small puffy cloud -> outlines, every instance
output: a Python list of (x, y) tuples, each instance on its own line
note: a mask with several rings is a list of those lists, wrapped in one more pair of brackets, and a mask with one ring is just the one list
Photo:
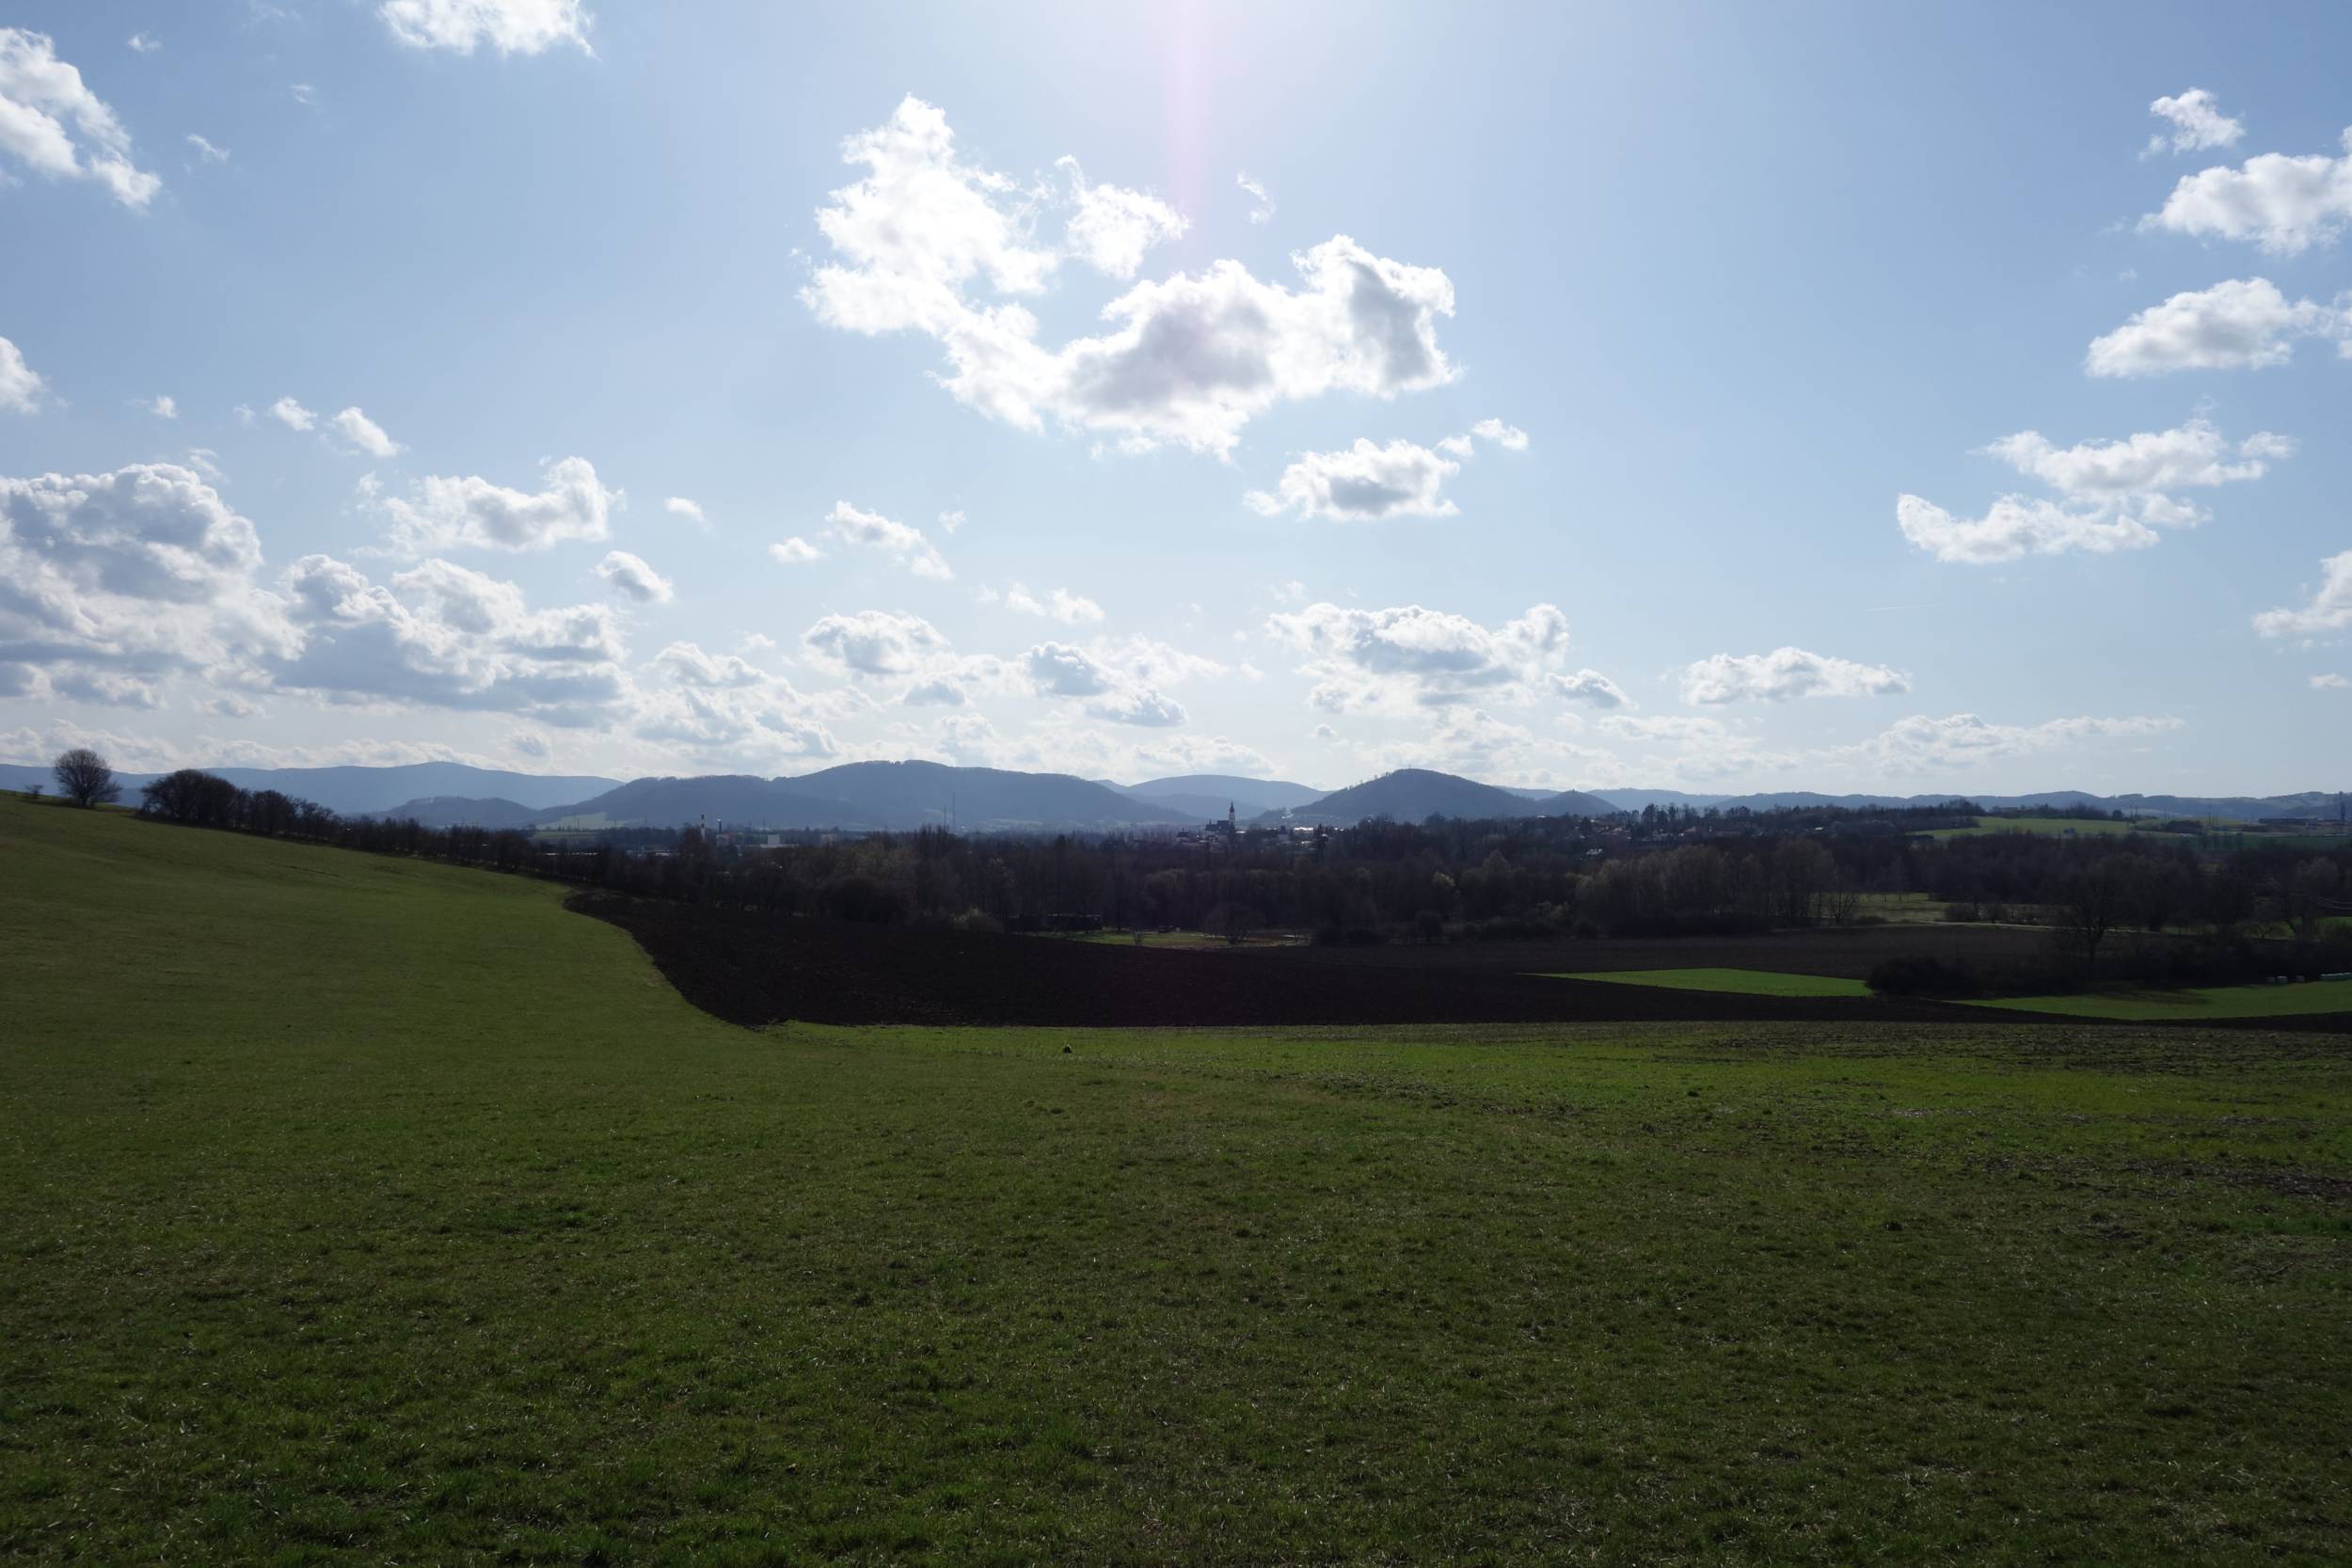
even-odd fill
[(570, 44), (588, 54), (591, 19), (581, 0), (382, 0), (377, 12), (398, 41), (413, 47), (450, 50), (466, 55), (485, 45), (502, 54), (536, 55), (559, 44)]
[(2167, 432), (2137, 433), (2122, 440), (2058, 448), (2037, 431), (2025, 431), (1994, 441), (1985, 450), (2021, 472), (2038, 479), (2071, 500), (2095, 500), (2141, 496), (2187, 487), (2204, 488), (2263, 478), (2269, 461), (2292, 456), (2296, 446), (2290, 438), (2259, 431), (2233, 448), (2201, 414)]
[(827, 517), (829, 537), (844, 544), (878, 551), (918, 577), (943, 581), (952, 579), (952, 570), (919, 530), (877, 514), (865, 512), (845, 500), (837, 502)]
[(917, 616), (866, 610), (854, 614), (833, 614), (818, 620), (803, 634), (802, 644), (813, 662), (838, 674), (866, 678), (885, 678), (914, 674), (935, 656), (948, 652), (948, 641), (928, 622)]
[(317, 416), (290, 395), (278, 400), (264, 412), (290, 429), (299, 432), (307, 432), (315, 427)]
[(1751, 700), (1779, 702), (1806, 697), (1858, 697), (1907, 692), (1908, 677), (1888, 667), (1868, 665), (1785, 645), (1768, 654), (1742, 656), (1718, 654), (1689, 665), (1682, 674), (1682, 701), (1695, 705), (1717, 705)]
[(1629, 706), (1632, 701), (1617, 684), (1598, 672), (1586, 668), (1572, 673), (1554, 674), (1550, 680), (1550, 690), (1565, 699), (1601, 710), (1613, 710)]
[(2352, 689), (2352, 679), (2341, 673), (2326, 673), (2313, 674), (2309, 677), (2309, 685), (2313, 689)]
[(0, 336), (0, 409), (28, 415), (36, 412), (46, 390), (44, 379), (29, 367), (16, 344)]
[(563, 542), (601, 540), (608, 536), (610, 510), (622, 499), (620, 493), (603, 486), (589, 461), (573, 455), (545, 465), (542, 490), (529, 493), (503, 487), (480, 477), (426, 477), (416, 488), (414, 499), (386, 498), (381, 504), (393, 520), (393, 546), (413, 553), (455, 547), (523, 551), (543, 549)]
[(1187, 228), (1186, 220), (1171, 207), (1149, 195), (1107, 184), (1089, 184), (1075, 157), (1064, 156), (1056, 165), (1070, 180), (1073, 208), (1065, 229), (1068, 250), (1109, 277), (1132, 278), (1140, 268), (1145, 253), (1153, 245), (1181, 237)]
[(2007, 562), (2030, 554), (2051, 555), (2077, 551), (2105, 554), (2155, 544), (2158, 535), (2129, 513), (2088, 514), (2043, 499), (2009, 496), (1997, 499), (1981, 518), (1962, 518), (1915, 496), (1905, 494), (1898, 498), (1897, 518), (1904, 538), (1946, 562), (1985, 564)]
[(2122, 440), (2058, 448), (2036, 431), (2021, 432), (1992, 443), (1984, 451), (2052, 488), (2057, 499), (2004, 495), (1979, 518), (1960, 517), (1914, 495), (1899, 497), (1896, 518), (1906, 539), (1947, 562), (1983, 564), (2073, 551), (2106, 554), (2156, 544), (2160, 529), (2192, 527), (2207, 519), (2204, 509), (2175, 492), (2261, 479), (2271, 462), (2293, 455), (2293, 440), (2268, 432), (2258, 433), (2233, 446), (2201, 415), (2169, 431), (2135, 434)]
[(169, 420), (176, 419), (178, 412), (175, 399), (167, 393), (151, 399), (135, 400), (135, 404), (159, 418)]
[(190, 133), (185, 135), (186, 141), (203, 162), (209, 164), (216, 164), (228, 162), (230, 155), (228, 150), (215, 144), (200, 135)]
[(941, 511), (937, 515), (936, 521), (946, 533), (953, 535), (963, 526), (966, 520), (965, 515), (961, 510)]
[(316, 89), (312, 85), (306, 83), (298, 83), (289, 86), (289, 94), (296, 103), (307, 105), (315, 103)]
[[(1056, 275), (1061, 254), (1035, 243), (1029, 221), (1040, 193), (962, 159), (942, 111), (910, 96), (885, 124), (845, 142), (844, 160), (866, 171), (817, 213), (835, 260), (817, 268), (801, 297), (825, 325), (867, 335), (917, 330), (940, 341), (950, 369), (940, 380), (954, 396), (988, 417), (1031, 430), (1052, 418), (1072, 428), (1109, 435), (1130, 450), (1170, 444), (1226, 456), (1250, 419), (1279, 403), (1346, 390), (1383, 397), (1441, 384), (1455, 374), (1436, 341), (1436, 321), (1454, 312), (1453, 286), (1442, 272), (1379, 258), (1341, 235), (1293, 258), (1302, 288), (1260, 281), (1236, 261), (1215, 261), (1205, 272), (1138, 283), (1102, 309), (1105, 331), (1050, 349), (1037, 341), (1041, 324), (1021, 299), (1043, 292)], [(1136, 224), (1132, 213), (1105, 231), (1128, 236)], [(1124, 240), (1096, 260), (1127, 261)]]
[(1029, 676), (1040, 693), (1069, 697), (1093, 696), (1111, 690), (1116, 683), (1112, 674), (1076, 647), (1050, 641), (1031, 648), (1023, 659)]
[(392, 458), (405, 449), (390, 437), (383, 428), (369, 418), (356, 405), (338, 412), (328, 422), (335, 433), (356, 451), (380, 458)]
[(1014, 581), (1001, 592), (984, 587), (977, 595), (983, 604), (1000, 604), (1014, 612), (1053, 619), (1070, 625), (1101, 623), (1104, 617), (1101, 606), (1090, 599), (1056, 587), (1042, 601), (1019, 581)]
[(641, 558), (628, 552), (615, 550), (608, 553), (595, 570), (612, 591), (639, 603), (667, 603), (674, 595), (674, 585)]
[(2145, 377), (2195, 369), (2220, 370), (2261, 369), (2287, 363), (2296, 341), (2308, 337), (2336, 338), (2352, 347), (2352, 308), (2323, 306), (2308, 299), (2290, 302), (2269, 279), (2229, 279), (2202, 290), (2182, 292), (2132, 316), (2123, 325), (2093, 341), (2086, 356), (2086, 371), (2093, 376), (2111, 378)]
[(1272, 219), (1277, 209), (1264, 185), (1244, 171), (1236, 174), (1236, 186), (1253, 198), (1253, 204), (1248, 215), (1248, 221), (1254, 225), (1264, 225)]
[(76, 67), (56, 57), (50, 37), (16, 27), (0, 27), (0, 153), (10, 155), (35, 172), (53, 179), (89, 179), (104, 186), (121, 205), (143, 209), (161, 186), (160, 178), (135, 167), (130, 138), (109, 106), (87, 87)]
[(135, 33), (126, 40), (126, 44), (135, 54), (150, 54), (159, 51), (162, 47), (161, 41), (151, 34), (142, 31)]
[(1251, 491), (1243, 498), (1252, 509), (1268, 517), (1294, 511), (1301, 517), (1326, 516), (1344, 520), (1374, 520), (1401, 515), (1443, 516), (1457, 515), (1457, 507), (1439, 494), (1445, 481), (1460, 471), (1459, 463), (1403, 439), (1379, 448), (1367, 438), (1360, 438), (1343, 451), (1304, 453), (1285, 469), (1272, 491)]
[(709, 526), (703, 508), (695, 501), (686, 498), (673, 496), (667, 499), (663, 504), (665, 512), (673, 515), (681, 517), (707, 531)]
[(2266, 252), (2289, 256), (2335, 240), (2352, 219), (2352, 128), (2341, 137), (2343, 155), (2324, 153), (2297, 156), (2270, 153), (2251, 158), (2239, 167), (2217, 166), (2182, 177), (2159, 211), (2141, 219), (2141, 229), (2255, 243)]
[(803, 537), (795, 535), (769, 546), (768, 552), (773, 560), (784, 565), (797, 565), (812, 562), (825, 558), (825, 552)]
[(1310, 705), (1329, 713), (1371, 712), (1411, 717), (1470, 705), (1525, 704), (1547, 694), (1586, 702), (1624, 694), (1593, 671), (1571, 671), (1565, 663), (1570, 641), (1565, 618), (1553, 605), (1538, 605), (1499, 627), (1416, 605), (1373, 610), (1347, 608), (1325, 602), (1269, 616), (1264, 628), (1271, 641), (1302, 656), (1298, 670), (1314, 680)]
[(1086, 711), (1091, 716), (1113, 722), (1148, 727), (1170, 727), (1184, 724), (1187, 719), (1186, 710), (1179, 704), (1154, 690), (1145, 689), (1118, 692), (1088, 705)]
[(2150, 104), (2150, 114), (2169, 122), (2170, 130), (2153, 133), (2142, 155), (2153, 155), (2164, 151), (2184, 152), (2203, 150), (2234, 145), (2244, 134), (2241, 121), (2221, 114), (2216, 96), (2206, 89), (2194, 87), (2176, 96), (2160, 97)]
[(755, 687), (770, 677), (737, 655), (709, 653), (691, 641), (675, 641), (664, 647), (655, 657), (654, 664), (680, 684), (711, 690)]
[(1526, 450), (1530, 443), (1528, 436), (1525, 432), (1496, 418), (1489, 418), (1476, 422), (1471, 428), (1472, 435), (1500, 446), (1507, 451), (1518, 451)]
[(2263, 637), (2311, 639), (2352, 628), (2352, 549), (2322, 560), (2322, 581), (2303, 607), (2279, 607), (2257, 614), (2252, 621), (2255, 628)]

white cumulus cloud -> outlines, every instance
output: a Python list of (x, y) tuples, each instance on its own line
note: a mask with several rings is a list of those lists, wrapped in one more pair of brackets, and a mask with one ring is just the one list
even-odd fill
[(1250, 491), (1243, 499), (1253, 510), (1269, 516), (1294, 511), (1301, 517), (1326, 516), (1344, 520), (1370, 520), (1400, 515), (1442, 516), (1457, 515), (1457, 507), (1439, 494), (1445, 481), (1460, 471), (1459, 463), (1401, 438), (1383, 447), (1360, 437), (1348, 450), (1304, 453), (1285, 468), (1272, 491)]
[(954, 573), (919, 529), (860, 509), (843, 499), (827, 515), (828, 536), (838, 542), (882, 553), (915, 576), (935, 580), (950, 580)]
[(932, 625), (918, 616), (866, 610), (853, 614), (828, 614), (803, 632), (801, 643), (814, 663), (839, 674), (868, 679), (915, 674), (937, 655), (948, 652), (949, 642)]
[(590, 15), (581, 0), (383, 0), (377, 11), (397, 40), (411, 47), (445, 49), (467, 55), (485, 45), (503, 54), (535, 55), (566, 42), (589, 54)]
[(544, 467), (542, 490), (528, 493), (501, 486), (479, 476), (424, 478), (416, 488), (414, 499), (387, 498), (380, 503), (393, 521), (393, 546), (413, 553), (457, 547), (522, 551), (544, 549), (562, 542), (600, 540), (607, 537), (610, 511), (623, 498), (601, 483), (590, 461), (575, 456), (552, 461)]
[(1740, 656), (1718, 654), (1687, 666), (1681, 680), (1682, 700), (1692, 705), (1717, 705), (1750, 700), (1780, 702), (1807, 697), (1858, 697), (1908, 692), (1909, 681), (1902, 673), (1884, 666), (1873, 666), (1786, 645), (1768, 654)]
[(2343, 155), (2321, 153), (2300, 156), (2268, 153), (2250, 158), (2238, 167), (2215, 166), (2181, 178), (2160, 210), (2141, 219), (2143, 229), (2254, 243), (2266, 252), (2288, 256), (2335, 240), (2352, 219), (2352, 128), (2342, 136)]
[(1171, 207), (1152, 196), (1109, 184), (1089, 184), (1075, 157), (1059, 158), (1057, 166), (1070, 178), (1073, 209), (1064, 229), (1068, 250), (1108, 277), (1123, 279), (1135, 277), (1147, 251), (1156, 245), (1181, 237), (1187, 228), (1186, 220)]
[(2323, 306), (2308, 299), (2289, 301), (2269, 279), (2230, 279), (2198, 291), (2185, 291), (2134, 315), (2123, 325), (2093, 341), (2086, 356), (2086, 371), (2093, 376), (2114, 378), (2144, 377), (2194, 369), (2221, 370), (2258, 369), (2284, 364), (2291, 357), (2296, 341), (2307, 337), (2337, 338), (2352, 351), (2352, 305)]
[(279, 600), (257, 583), (262, 555), (257, 531), (194, 470), (170, 464), (138, 464), (107, 473), (0, 479), (0, 662), (37, 667), (73, 680), (103, 673), (147, 681), (174, 673), (199, 672), (222, 686), (252, 680), (257, 658), (287, 652), (298, 641)]
[[(1026, 217), (1040, 195), (960, 157), (944, 112), (910, 96), (884, 125), (848, 139), (843, 154), (866, 175), (834, 193), (817, 219), (836, 258), (817, 269), (801, 297), (824, 324), (866, 335), (918, 330), (942, 343), (950, 370), (941, 380), (953, 395), (987, 416), (1030, 430), (1052, 419), (1138, 450), (1168, 443), (1225, 456), (1251, 418), (1279, 403), (1345, 390), (1384, 397), (1445, 383), (1455, 373), (1436, 341), (1436, 320), (1454, 312), (1453, 286), (1442, 272), (1379, 258), (1341, 235), (1292, 258), (1303, 282), (1297, 290), (1258, 279), (1236, 261), (1136, 285), (1102, 309), (1105, 331), (1050, 348), (1038, 342), (1039, 321), (1021, 300), (1042, 292), (1056, 276), (1060, 254), (1035, 242)], [(996, 298), (973, 297), (982, 285)]]
[(36, 412), (46, 390), (44, 379), (29, 366), (15, 343), (0, 336), (0, 409), (25, 414)]
[(265, 412), (290, 429), (301, 432), (310, 431), (316, 424), (316, 414), (290, 396), (285, 396), (276, 401)]
[(405, 449), (390, 437), (384, 429), (355, 405), (338, 412), (329, 422), (334, 431), (353, 449), (362, 453), (381, 458), (391, 458)]
[(2122, 440), (2058, 448), (2036, 431), (2021, 432), (1994, 442), (1984, 451), (2057, 491), (2056, 499), (2005, 494), (1979, 518), (1963, 518), (1912, 494), (1899, 497), (1896, 517), (1906, 539), (1944, 562), (1980, 564), (2074, 551), (2106, 553), (2153, 546), (2163, 529), (2192, 527), (2208, 519), (2207, 511), (2173, 492), (2260, 479), (2273, 461), (2293, 454), (2293, 441), (2265, 431), (2231, 446), (2210, 421), (2200, 416), (2166, 432), (2136, 434)]
[(2144, 154), (2153, 155), (2169, 150), (2175, 152), (2198, 151), (2233, 145), (2244, 134), (2242, 122), (2222, 114), (2215, 95), (2206, 89), (2194, 87), (2178, 95), (2160, 97), (2150, 104), (2151, 114), (2169, 122), (2170, 130), (2153, 134)]
[(2313, 638), (2352, 628), (2352, 549), (2322, 560), (2322, 580), (2304, 606), (2277, 608), (2256, 614), (2252, 625), (2265, 638)]
[(608, 553), (596, 568), (598, 576), (615, 592), (642, 604), (669, 602), (674, 595), (674, 585), (641, 558), (629, 552), (615, 550)]
[(110, 107), (86, 86), (76, 67), (56, 56), (53, 40), (46, 35), (13, 27), (0, 27), (0, 150), (36, 172), (52, 179), (89, 179), (103, 185), (124, 206), (145, 208), (161, 185), (159, 178), (134, 166), (131, 139)]
[(781, 564), (795, 565), (812, 562), (825, 558), (825, 552), (803, 537), (795, 535), (768, 546), (769, 555)]
[(1298, 671), (1314, 681), (1309, 704), (1329, 713), (1372, 712), (1410, 718), (1468, 705), (1524, 704), (1548, 694), (1606, 706), (1624, 704), (1623, 692), (1593, 671), (1569, 669), (1566, 660), (1570, 641), (1566, 619), (1556, 607), (1542, 603), (1500, 626), (1416, 605), (1366, 610), (1323, 602), (1270, 616), (1264, 626), (1270, 641), (1301, 656)]

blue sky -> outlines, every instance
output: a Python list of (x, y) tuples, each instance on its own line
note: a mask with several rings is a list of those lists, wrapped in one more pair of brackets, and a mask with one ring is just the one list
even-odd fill
[(2342, 785), (2352, 723), (2351, 124), (2341, 8), (2009, 8), (915, 7), (826, 14), (599, 0), (109, 0), (8, 7), (0, 62), (0, 755), (29, 762), (87, 738), (130, 765), (459, 759), (551, 771), (796, 773), (859, 756), (914, 756), (1123, 778), (1216, 769), (1341, 784), (1404, 764), (1560, 787), (2267, 791)]

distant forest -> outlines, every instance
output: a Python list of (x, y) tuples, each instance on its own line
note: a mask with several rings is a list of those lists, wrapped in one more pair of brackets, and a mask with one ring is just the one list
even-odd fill
[(270, 790), (248, 791), (202, 771), (181, 770), (143, 785), (138, 810), (154, 818), (544, 876), (580, 886), (702, 904), (877, 924), (950, 925), (967, 929), (1184, 929), (1240, 939), (1269, 927), (1340, 943), (1719, 934), (1877, 919), (1886, 895), (1923, 896), (1948, 921), (2014, 921), (2052, 926), (2090, 967), (2113, 933), (2289, 934), (2332, 968), (2352, 967), (2352, 853), (2340, 843), (2315, 851), (2290, 838), (2249, 837), (2214, 850), (2185, 832), (1934, 832), (1975, 826), (1980, 813), (1964, 800), (1935, 807), (1703, 813), (1669, 807), (1612, 818), (1542, 817), (1213, 832), (1184, 843), (1160, 836), (969, 836), (940, 830), (754, 844), (688, 827), (551, 841), (523, 833), (345, 816)]

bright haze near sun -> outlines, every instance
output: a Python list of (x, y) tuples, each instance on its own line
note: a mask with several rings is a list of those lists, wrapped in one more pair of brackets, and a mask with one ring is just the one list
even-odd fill
[(999, 7), (981, 11), (573, 0), (33, 1), (0, 24), (0, 760), (93, 743), (124, 768), (457, 760), (545, 772), (796, 774), (854, 758), (910, 757), (1118, 778), (1225, 771), (1339, 785), (1404, 765), (1550, 788), (2265, 792), (2338, 785), (2352, 727), (2352, 15), (2338, 8)]

